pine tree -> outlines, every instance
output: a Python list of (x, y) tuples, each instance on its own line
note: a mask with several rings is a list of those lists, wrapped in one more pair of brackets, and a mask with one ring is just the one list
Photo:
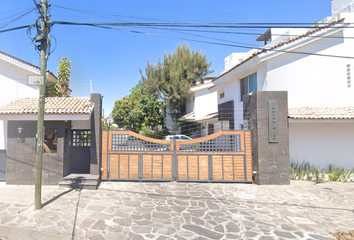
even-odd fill
[(204, 55), (200, 52), (191, 51), (188, 45), (183, 44), (182, 46), (178, 46), (173, 53), (165, 54), (162, 62), (159, 60), (155, 66), (151, 65), (149, 62), (145, 70), (145, 77), (140, 69), (140, 71), (144, 87), (150, 92), (157, 94), (161, 97), (170, 109), (172, 119), (176, 121), (183, 112), (182, 110), (185, 105), (187, 96), (187, 90), (198, 83), (203, 81), (203, 77), (214, 71), (210, 70), (211, 62), (208, 62), (204, 53)]

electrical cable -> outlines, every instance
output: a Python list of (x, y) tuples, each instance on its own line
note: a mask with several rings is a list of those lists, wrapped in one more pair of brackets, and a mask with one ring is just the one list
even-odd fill
[[(290, 26), (284, 25), (286, 26), (278, 25), (241, 25), (243, 24), (235, 25), (220, 25), (214, 24), (216, 25), (208, 24), (186, 24), (164, 23), (138, 23), (140, 22), (134, 23), (103, 23), (105, 22), (99, 23), (78, 22), (62, 21), (53, 21), (53, 24), (69, 25), (86, 26), (134, 26), (157, 27), (174, 27), (197, 28), (258, 28), (268, 28), (266, 29), (273, 28), (312, 28), (316, 29), (320, 27), (316, 26), (310, 26), (306, 27), (302, 26), (298, 26), (294, 25), (295, 26), (288, 25)], [(326, 28), (343, 28), (342, 26), (340, 27), (332, 26), (324, 27)], [(349, 26), (345, 26), (348, 28), (354, 28), (354, 27)], [(349, 22), (344, 24), (349, 25)]]
[[(121, 31), (125, 31), (133, 33), (149, 35), (154, 36), (164, 37), (168, 38), (184, 40), (202, 43), (205, 43), (215, 45), (226, 46), (231, 47), (235, 47), (247, 49), (255, 49), (254, 47), (250, 47), (246, 46), (231, 44), (222, 43), (218, 43), (207, 41), (183, 38), (175, 37), (163, 35), (158, 34), (148, 33), (132, 30), (120, 29), (111, 27), (94, 25), (87, 25), (90, 26), (96, 27), (100, 28), (117, 30)], [(258, 49), (261, 51), (266, 52), (271, 51), (285, 53), (299, 54), (304, 55), (319, 56), (326, 57), (339, 58), (350, 59), (354, 59), (354, 57), (348, 56), (333, 55), (303, 52), (288, 51), (284, 50), (279, 50), (272, 48), (263, 48), (265, 47)]]
[(0, 33), (9, 32), (11, 31), (18, 30), (30, 27), (32, 25), (23, 25), (25, 26), (21, 26), (7, 29), (1, 30), (0, 29)]
[(20, 19), (30, 13), (37, 8), (33, 8), (28, 11), (22, 14), (14, 19), (10, 20), (6, 23), (0, 26), (0, 29), (3, 28), (8, 25), (15, 22), (16, 21)]

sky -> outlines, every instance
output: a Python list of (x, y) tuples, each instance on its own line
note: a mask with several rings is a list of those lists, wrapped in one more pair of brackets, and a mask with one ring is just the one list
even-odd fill
[[(49, 57), (47, 69), (56, 74), (60, 57), (68, 57), (71, 61), (71, 80), (69, 86), (72, 90), (72, 97), (89, 97), (91, 92), (90, 81), (92, 82), (92, 93), (100, 93), (103, 97), (104, 114), (107, 115), (112, 111), (115, 101), (130, 94), (130, 90), (141, 80), (140, 69), (144, 72), (148, 61), (153, 65), (166, 54), (173, 52), (178, 45), (188, 44), (191, 50), (202, 52), (212, 64), (211, 69), (215, 71), (207, 77), (217, 77), (224, 69), (224, 58), (234, 52), (246, 52), (250, 50), (236, 46), (259, 47), (264, 43), (255, 41), (267, 28), (241, 29), (221, 28), (200, 28), (174, 29), (168, 28), (121, 26), (114, 29), (104, 29), (95, 27), (66, 25), (55, 24), (51, 29), (52, 43), (52, 52)], [(92, 0), (47, 0), (51, 5), (49, 13), (52, 21), (86, 22), (93, 23), (105, 22), (118, 23), (158, 23), (181, 24), (243, 23), (313, 23), (331, 15), (331, 0), (249, 0), (245, 1), (237, 0), (221, 0), (217, 1), (209, 0), (156, 0), (152, 1), (140, 0), (121, 1), (113, 0), (96, 1)], [(40, 67), (40, 55), (35, 49), (35, 45), (28, 36), (26, 29), (0, 33), (0, 50)], [(33, 0), (0, 0), (0, 31), (6, 29), (35, 23), (38, 13), (35, 9), (23, 17), (19, 17), (35, 7)], [(202, 32), (194, 30), (213, 31), (217, 32)], [(33, 30), (32, 36), (36, 35)]]

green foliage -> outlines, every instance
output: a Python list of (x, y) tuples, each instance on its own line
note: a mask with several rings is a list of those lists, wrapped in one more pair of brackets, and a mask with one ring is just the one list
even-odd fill
[(113, 130), (117, 128), (111, 125), (109, 125), (105, 123), (104, 122), (104, 121), (101, 122), (102, 130)]
[(140, 131), (139, 134), (152, 138), (159, 139), (163, 139), (163, 137), (167, 135), (171, 135), (171, 132), (166, 129), (158, 130), (153, 130), (149, 128), (144, 126)]
[(61, 57), (59, 63), (59, 65), (57, 69), (58, 78), (56, 83), (47, 86), (47, 96), (52, 97), (66, 97), (70, 96), (67, 93), (69, 89), (70, 76), (71, 72), (71, 60), (66, 57)]
[(119, 127), (132, 130), (138, 132), (143, 127), (155, 127), (161, 123), (162, 117), (160, 110), (161, 106), (161, 101), (158, 100), (158, 96), (156, 94), (152, 94), (147, 91), (140, 82), (131, 90), (130, 95), (116, 101), (112, 113), (112, 117), (114, 121)]
[(304, 180), (315, 181), (317, 184), (326, 180), (331, 181), (338, 181), (343, 182), (354, 181), (354, 170), (347, 170), (343, 168), (339, 168), (332, 165), (329, 165), (327, 169), (321, 169), (320, 166), (313, 166), (308, 163), (304, 162), (300, 163), (293, 163), (293, 161), (290, 165), (290, 175), (291, 179), (296, 180)]
[(183, 45), (177, 47), (173, 53), (165, 54), (162, 63), (160, 59), (155, 66), (152, 65), (148, 62), (145, 72), (145, 77), (141, 70), (140, 71), (144, 87), (151, 93), (157, 95), (162, 98), (169, 107), (172, 114), (172, 118), (176, 121), (181, 114), (181, 106), (184, 106), (186, 101), (188, 88), (195, 85), (199, 82), (203, 82), (203, 77), (213, 72), (210, 68), (211, 63), (208, 62), (205, 55), (200, 52), (191, 51), (188, 45)]
[(339, 181), (341, 177), (344, 173), (344, 168), (337, 168), (332, 165), (329, 165), (328, 170), (329, 174), (328, 175), (328, 180), (331, 181)]

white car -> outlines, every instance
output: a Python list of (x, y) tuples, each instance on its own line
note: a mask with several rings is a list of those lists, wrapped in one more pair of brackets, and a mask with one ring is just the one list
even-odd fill
[(177, 141), (186, 140), (191, 140), (193, 139), (185, 135), (169, 135), (167, 136), (166, 136), (162, 139), (165, 140), (172, 140), (176, 139)]

